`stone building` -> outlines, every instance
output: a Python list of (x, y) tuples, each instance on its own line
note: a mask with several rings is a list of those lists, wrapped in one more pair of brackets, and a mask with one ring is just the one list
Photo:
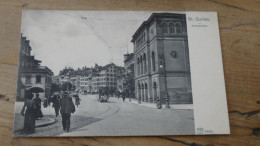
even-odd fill
[(119, 67), (114, 64), (115, 63), (111, 63), (104, 66), (99, 66), (96, 64), (94, 68), (95, 72), (92, 75), (92, 89), (94, 92), (98, 92), (99, 88), (102, 87), (106, 87), (111, 91), (115, 91), (117, 86), (116, 75), (118, 68)]
[(187, 36), (186, 19), (186, 14), (166, 13), (154, 13), (147, 19), (149, 20), (143, 22), (132, 37), (132, 41), (134, 45), (135, 87), (135, 91), (136, 97), (140, 99), (143, 102), (154, 102), (157, 97), (164, 103), (168, 100), (171, 103), (178, 103), (182, 104), (187, 103), (192, 103), (192, 96), (190, 72), (189, 53)]
[(19, 61), (18, 74), (17, 95), (17, 100), (22, 100), (25, 98), (26, 90), (27, 90), (32, 87), (41, 87), (46, 92), (40, 93), (40, 98), (46, 98), (50, 97), (51, 88), (53, 72), (47, 67), (45, 66), (40, 66), (41, 61), (35, 59), (31, 54), (31, 50), (30, 41), (25, 38), (27, 37), (23, 37), (21, 33), (20, 46)]

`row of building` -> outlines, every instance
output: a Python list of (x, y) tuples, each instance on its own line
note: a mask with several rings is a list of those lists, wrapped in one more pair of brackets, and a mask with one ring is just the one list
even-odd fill
[(112, 92), (117, 91), (122, 92), (125, 90), (124, 86), (124, 82), (126, 71), (130, 74), (129, 66), (130, 68), (130, 64), (133, 64), (133, 53), (131, 54), (126, 54), (125, 57), (125, 67), (121, 67), (114, 64), (115, 63), (110, 63), (104, 66), (100, 66), (96, 63), (94, 67), (87, 68), (89, 67), (84, 67), (80, 69), (75, 70), (69, 67), (62, 70), (59, 75), (55, 76), (53, 76), (53, 83), (55, 83), (61, 85), (66, 82), (70, 82), (72, 84), (76, 91), (91, 93), (97, 93), (99, 89), (104, 87), (108, 89)]

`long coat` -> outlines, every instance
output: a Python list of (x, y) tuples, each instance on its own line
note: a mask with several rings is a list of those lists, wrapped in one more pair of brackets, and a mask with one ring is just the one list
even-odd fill
[(43, 116), (43, 114), (41, 110), (41, 99), (38, 97), (34, 98), (33, 101), (34, 101), (36, 105), (35, 114), (35, 118), (37, 119), (38, 118), (42, 118)]
[[(60, 100), (61, 109), (60, 110), (61, 113), (74, 113), (75, 111), (75, 106), (73, 102), (71, 97), (70, 96), (65, 94), (66, 95), (62, 95), (62, 98)], [(74, 112), (73, 110), (74, 108)]]

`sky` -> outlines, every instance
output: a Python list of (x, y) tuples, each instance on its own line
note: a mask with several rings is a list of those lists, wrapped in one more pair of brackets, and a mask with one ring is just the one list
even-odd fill
[(102, 66), (112, 62), (120, 66), (124, 65), (123, 60), (124, 54), (133, 52), (133, 45), (131, 42), (132, 36), (141, 24), (148, 19), (152, 12), (148, 11), (72, 11), (38, 10), (23, 10), (21, 32), (30, 42), (32, 49), (31, 55), (34, 55), (36, 59), (42, 61), (41, 65), (50, 68), (56, 76), (59, 72), (59, 71), (66, 67), (71, 67), (75, 69), (85, 67), (83, 66), (91, 67), (95, 65), (95, 63)]

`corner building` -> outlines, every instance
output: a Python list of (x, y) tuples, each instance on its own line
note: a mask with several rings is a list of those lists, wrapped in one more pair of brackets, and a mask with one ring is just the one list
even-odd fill
[(134, 54), (135, 88), (135, 93), (137, 98), (142, 102), (155, 102), (157, 97), (165, 104), (166, 94), (168, 91), (169, 99), (169, 103), (174, 104), (192, 104), (192, 96), (190, 72), (189, 54), (187, 34), (186, 19), (186, 14), (164, 13), (154, 13), (147, 19), (149, 20), (143, 22), (132, 37), (132, 41), (134, 45)]
[(46, 92), (40, 93), (39, 93), (41, 99), (48, 98), (51, 96), (51, 88), (53, 72), (46, 66), (42, 66), (40, 65), (41, 61), (40, 60), (36, 60), (34, 56), (31, 55), (31, 51), (32, 49), (30, 45), (30, 41), (25, 38), (27, 37), (23, 37), (21, 33), (20, 45), (19, 60), (18, 73), (17, 92), (16, 96), (18, 101), (20, 100), (24, 100), (26, 97), (26, 90), (27, 90), (32, 87), (38, 87), (42, 88)]

